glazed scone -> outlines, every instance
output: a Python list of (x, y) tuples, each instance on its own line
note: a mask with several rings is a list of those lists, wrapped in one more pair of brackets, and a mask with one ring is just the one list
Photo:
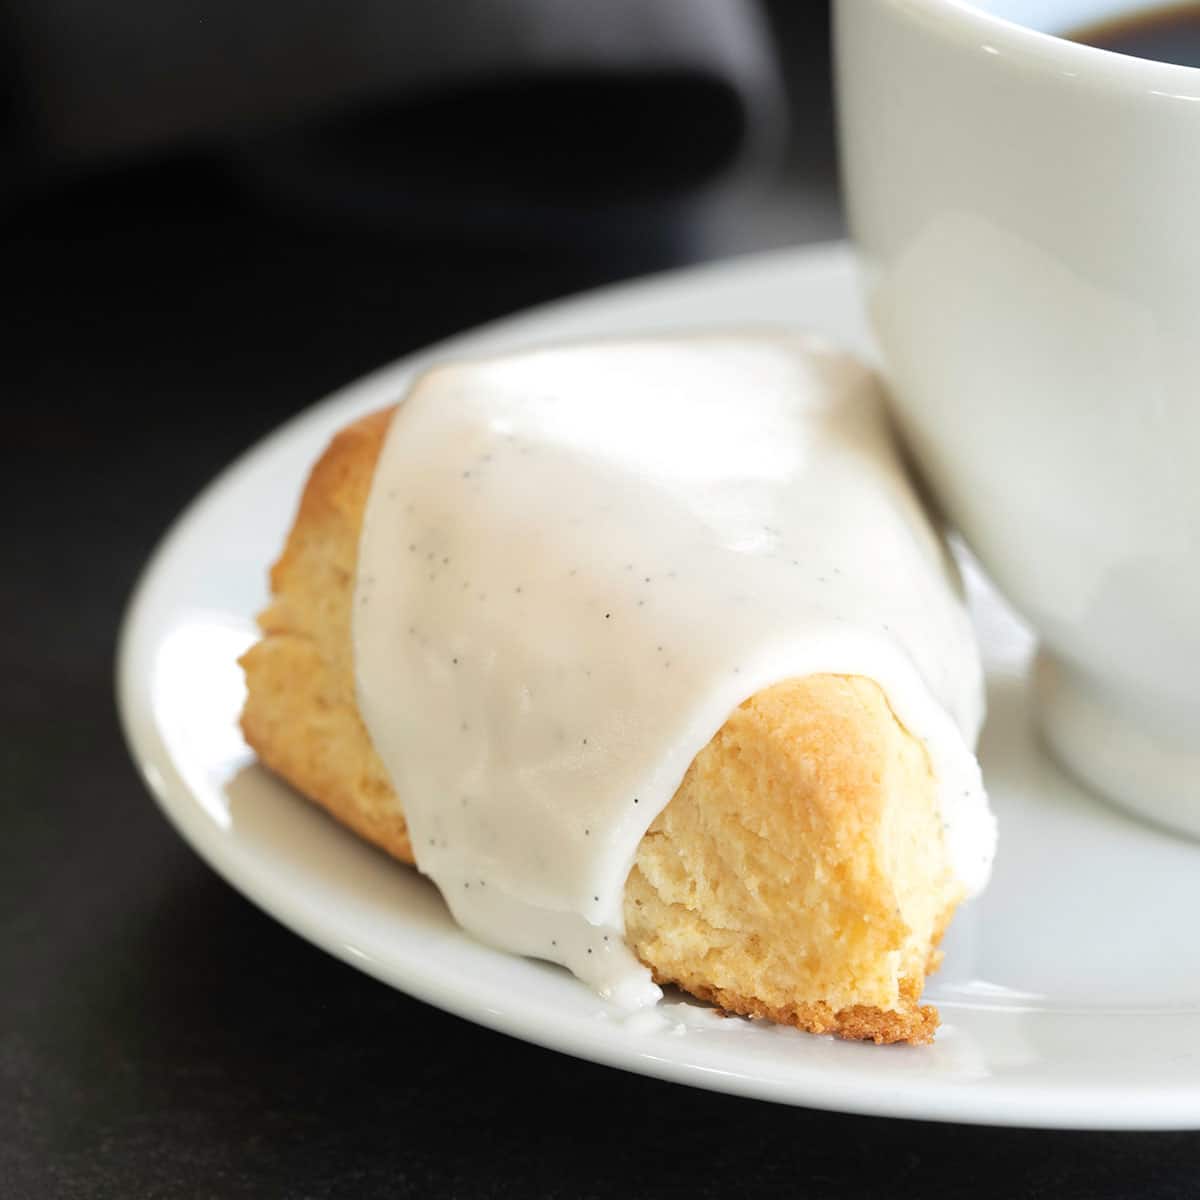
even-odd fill
[[(859, 675), (817, 672), (764, 686), (736, 707), (691, 762), (670, 799), (640, 838), (621, 898), (625, 942), (659, 983), (673, 983), (730, 1011), (790, 1023), (807, 1030), (881, 1042), (927, 1042), (937, 1025), (936, 1011), (919, 1003), (926, 973), (936, 965), (938, 939), (967, 889), (944, 834), (945, 807), (927, 747), (900, 723), (879, 683)], [(392, 412), (368, 417), (338, 435), (312, 472), (284, 551), (271, 573), (272, 603), (260, 618), (264, 636), (243, 658), (248, 690), (242, 729), (262, 760), (341, 821), (405, 862), (417, 861), (403, 806), (360, 713), (352, 630), (363, 521)]]

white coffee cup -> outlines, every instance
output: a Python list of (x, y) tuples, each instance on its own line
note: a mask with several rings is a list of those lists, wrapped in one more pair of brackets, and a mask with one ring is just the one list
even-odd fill
[(1051, 750), (1077, 775), (1127, 808), (1200, 836), (1200, 70), (1119, 55), (1054, 36), (1114, 16), (1164, 6), (1091, 0), (834, 0), (842, 157), (851, 229), (861, 255), (865, 292), (904, 433), (934, 493), (998, 583), (1040, 632), (1043, 647), (1036, 677), (1040, 725)]

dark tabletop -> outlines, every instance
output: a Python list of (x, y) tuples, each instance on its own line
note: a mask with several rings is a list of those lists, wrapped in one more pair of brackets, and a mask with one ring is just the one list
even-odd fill
[(263, 915), (201, 863), (160, 816), (129, 761), (118, 727), (111, 684), (116, 625), (138, 570), (175, 512), (232, 456), (293, 412), (365, 371), (432, 339), (530, 303), (671, 262), (837, 234), (841, 227), (829, 131), (827, 81), (818, 74), (803, 102), (817, 113), (781, 187), (718, 208), (683, 238), (616, 251), (521, 250), (485, 239), (418, 242), (381, 230), (351, 233), (270, 211), (227, 164), (194, 156), (82, 180), (11, 213), (0, 242), (9, 317), (4, 321), (3, 572), (0, 588), (0, 818), (0, 1197), (312, 1196), (764, 1196), (1158, 1198), (1200, 1196), (1200, 1136), (1185, 1133), (1121, 1135), (983, 1129), (830, 1115), (696, 1091), (590, 1065), (486, 1031), (418, 1003), (327, 956)]

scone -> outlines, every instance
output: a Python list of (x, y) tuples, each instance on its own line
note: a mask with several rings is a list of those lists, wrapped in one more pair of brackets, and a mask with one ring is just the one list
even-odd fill
[[(930, 755), (936, 739), (915, 737), (898, 718), (881, 683), (858, 672), (816, 670), (754, 687), (748, 698), (726, 708), (723, 722), (676, 776), (669, 800), (639, 832), (614, 915), (582, 906), (588, 929), (611, 930), (661, 984), (674, 984), (731, 1012), (792, 1024), (813, 1032), (881, 1042), (929, 1042), (938, 1023), (936, 1010), (919, 1002), (926, 974), (938, 964), (938, 942), (956, 907), (987, 868), (968, 879), (956, 850), (944, 781)], [(477, 426), (440, 431), (409, 463), (411, 493), (394, 465), (383, 476), (380, 459), (396, 410), (374, 413), (339, 433), (313, 469), (282, 555), (271, 571), (272, 603), (260, 617), (263, 637), (242, 659), (248, 691), (241, 727), (262, 761), (337, 819), (404, 862), (420, 864), (439, 884), (460, 921), (480, 926), (469, 890), (508, 878), (473, 874), (479, 856), (456, 875), (445, 868), (456, 837), (475, 836), (477, 826), (462, 825), (474, 800), (464, 785), (427, 803), (418, 847), (404, 812), (407, 798), (395, 783), (432, 791), (393, 760), (388, 767), (369, 733), (361, 710), (363, 617), (354, 610), (378, 599), (374, 572), (386, 563), (375, 555), (367, 579), (360, 566), (365, 512), (413, 511), (413, 498), (438, 500), (428, 528), (410, 523), (396, 552), (408, 573), (382, 599), (392, 605), (403, 591), (426, 620), (391, 636), (407, 635), (424, 679), (394, 677), (394, 688), (424, 687), (431, 707), (440, 688), (473, 698), (493, 680), (506, 646), (476, 656), (486, 661), (485, 683), (456, 684), (455, 672), (476, 647), (453, 632), (490, 627), (507, 619), (476, 599), (491, 586), (508, 592), (507, 606), (522, 603), (520, 582), (511, 586), (494, 563), (490, 580), (451, 577), (456, 565), (446, 540), (463, 505), (448, 502), (429, 462), (452, 446), (453, 469), (468, 487), (505, 452), (514, 457), (514, 478), (535, 478), (540, 451), (524, 452), (510, 432), (492, 445), (492, 428), (509, 428), (489, 409), (486, 436), (476, 445)], [(589, 574), (599, 599), (594, 622), (607, 632), (614, 617), (627, 623), (617, 658), (641, 637), (650, 570), (640, 592), (620, 592), (613, 581), (626, 566), (590, 545), (577, 566), (555, 559), (555, 543), (537, 547), (528, 562), (554, 564), (542, 577), (527, 571), (525, 589), (562, 575), (563, 598), (546, 611), (570, 608), (577, 571)], [(500, 778), (529, 733), (475, 733), (459, 699), (465, 759), (486, 759), (490, 767), (454, 765), (457, 779)], [(533, 934), (482, 935), (512, 949), (562, 960), (587, 979), (593, 945), (577, 942), (576, 962), (559, 947), (552, 915), (544, 945)], [(409, 419), (409, 405), (448, 412), (478, 382), (452, 370), (413, 392), (398, 420)], [(553, 733), (574, 748), (556, 751), (574, 780), (596, 771), (586, 736), (561, 721)], [(976, 822), (975, 852), (990, 860), (986, 806), (957, 814), (957, 823)], [(516, 519), (514, 513), (496, 514), (496, 495), (474, 495), (474, 529), (480, 522)], [(530, 680), (551, 679), (575, 668), (555, 662), (552, 670), (537, 660), (518, 677), (527, 694)], [(561, 835), (570, 851), (586, 855), (598, 828)], [(586, 363), (539, 363), (540, 385)], [(535, 820), (553, 826), (569, 810), (570, 796)], [(478, 566), (467, 539), (453, 542), (459, 564)], [(749, 357), (737, 362), (738, 379), (759, 368), (753, 342)], [(519, 763), (521, 780), (541, 769), (536, 758)], [(612, 950), (608, 931), (594, 940), (597, 954)], [(747, 657), (731, 670), (761, 677)], [(438, 824), (438, 814), (453, 808), (458, 825)], [(495, 846), (504, 848), (509, 830), (494, 830)], [(514, 376), (519, 391), (529, 383), (529, 369)], [(825, 352), (789, 347), (782, 357)], [(445, 748), (429, 744), (429, 758), (447, 757)], [(592, 591), (577, 611), (592, 614)], [(603, 517), (597, 526), (597, 543), (606, 536)], [(838, 424), (839, 439), (857, 426)]]

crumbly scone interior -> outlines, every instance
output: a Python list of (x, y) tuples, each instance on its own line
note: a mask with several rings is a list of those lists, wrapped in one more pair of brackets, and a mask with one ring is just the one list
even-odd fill
[(799, 1025), (806, 1029), (889, 1040), (924, 1040), (937, 1024), (934, 1012), (917, 1004), (926, 971), (936, 965), (936, 944), (962, 892), (945, 862), (935, 785), (923, 747), (896, 722), (878, 685), (866, 679), (819, 675), (785, 682), (758, 693), (738, 709), (694, 761), (675, 796), (646, 833), (625, 891), (626, 938), (656, 975), (734, 1011)]

